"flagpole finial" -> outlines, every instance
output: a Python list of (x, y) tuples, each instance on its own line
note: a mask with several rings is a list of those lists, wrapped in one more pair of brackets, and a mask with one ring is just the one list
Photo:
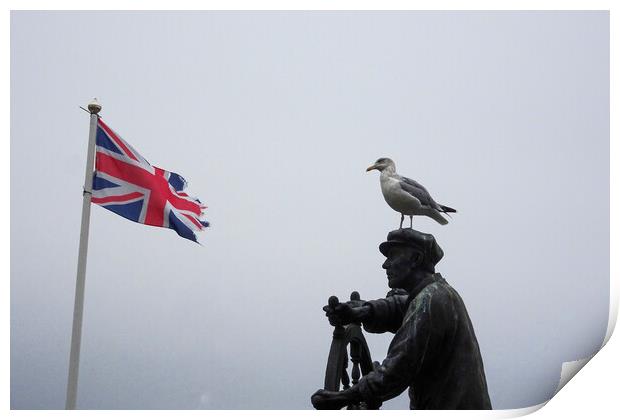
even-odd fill
[(88, 105), (88, 109), (91, 114), (97, 114), (101, 111), (102, 107), (101, 106), (98, 102), (96, 98), (94, 98)]

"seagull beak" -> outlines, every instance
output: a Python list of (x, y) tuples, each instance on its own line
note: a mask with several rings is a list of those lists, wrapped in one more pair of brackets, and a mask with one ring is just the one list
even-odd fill
[(373, 165), (369, 166), (366, 170), (366, 172), (368, 172), (374, 169), (377, 169), (375, 165)]

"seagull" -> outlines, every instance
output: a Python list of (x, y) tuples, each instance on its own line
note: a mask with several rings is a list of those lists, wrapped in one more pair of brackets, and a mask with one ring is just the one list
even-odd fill
[(410, 227), (412, 227), (412, 220), (414, 215), (421, 215), (430, 217), (442, 225), (449, 223), (441, 214), (454, 213), (457, 211), (447, 206), (441, 205), (434, 201), (424, 186), (413, 180), (402, 176), (396, 173), (395, 162), (388, 158), (380, 158), (372, 165), (366, 169), (366, 172), (376, 169), (380, 171), (380, 183), (382, 192), (385, 200), (390, 207), (401, 214), (400, 228), (401, 230), (405, 214), (410, 217)]

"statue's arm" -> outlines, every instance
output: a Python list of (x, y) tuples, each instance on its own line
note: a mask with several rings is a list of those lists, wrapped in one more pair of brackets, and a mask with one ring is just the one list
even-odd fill
[(356, 400), (370, 402), (385, 401), (397, 396), (410, 386), (414, 378), (418, 373), (425, 358), (431, 357), (440, 348), (442, 337), (453, 327), (448, 319), (450, 304), (446, 305), (443, 296), (428, 296), (416, 305), (396, 333), (389, 347), (387, 357), (376, 370), (361, 378), (358, 384), (351, 388), (350, 397)]
[(366, 331), (372, 333), (380, 333), (389, 332), (396, 333), (401, 326), (405, 314), (407, 310), (408, 302), (408, 295), (399, 294), (392, 295), (382, 299), (373, 300), (365, 302), (363, 306), (366, 312), (362, 320), (363, 326)]

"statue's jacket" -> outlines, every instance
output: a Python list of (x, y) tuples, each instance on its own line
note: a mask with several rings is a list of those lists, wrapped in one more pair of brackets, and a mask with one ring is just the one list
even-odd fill
[(392, 294), (385, 298), (366, 302), (372, 309), (372, 318), (364, 322), (364, 329), (373, 333), (393, 332), (395, 335), (389, 347), (387, 356), (379, 368), (362, 378), (356, 386), (364, 401), (384, 401), (399, 395), (408, 387), (412, 409), (491, 409), (483, 364), (477, 340), (465, 306), (459, 294), (438, 273), (431, 276), (409, 294)]

